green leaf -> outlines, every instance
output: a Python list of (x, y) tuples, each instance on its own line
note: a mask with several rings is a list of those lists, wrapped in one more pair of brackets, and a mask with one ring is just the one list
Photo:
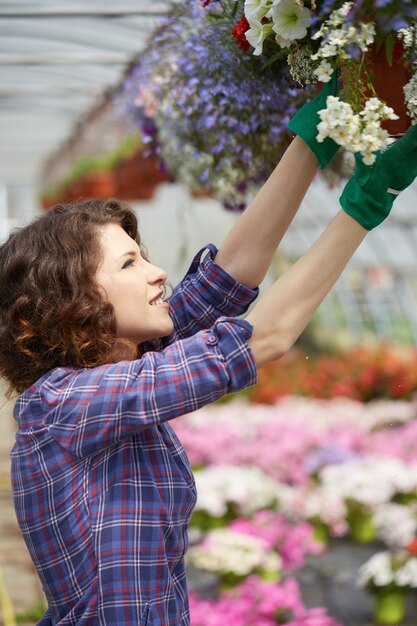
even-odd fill
[(231, 15), (232, 19), (234, 19), (236, 15), (239, 4), (236, 1), (233, 7)]
[(212, 18), (223, 20), (225, 15), (216, 13), (208, 12), (208, 14), (207, 15)]
[(377, 33), (375, 37), (375, 47), (377, 52), (380, 50), (385, 41), (385, 34), (381, 33)]
[(385, 42), (385, 47), (386, 57), (389, 65), (392, 66), (393, 64), (393, 53), (395, 41), (395, 37), (394, 33), (391, 33), (386, 37)]
[(265, 69), (271, 65), (275, 62), (282, 58), (282, 54), (283, 53), (279, 52), (270, 57), (263, 65), (262, 69)]

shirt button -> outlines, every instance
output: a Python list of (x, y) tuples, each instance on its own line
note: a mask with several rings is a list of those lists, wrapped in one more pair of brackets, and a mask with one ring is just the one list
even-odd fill
[(215, 345), (218, 343), (218, 339), (216, 335), (212, 334), (208, 334), (206, 337), (206, 343), (210, 345)]

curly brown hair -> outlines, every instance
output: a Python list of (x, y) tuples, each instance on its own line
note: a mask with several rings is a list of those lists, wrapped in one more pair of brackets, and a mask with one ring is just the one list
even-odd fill
[(6, 242), (0, 246), (0, 374), (10, 382), (10, 391), (22, 392), (52, 368), (62, 366), (79, 368), (95, 366), (124, 359), (137, 358), (137, 347), (131, 342), (116, 338), (116, 321), (113, 306), (103, 300), (95, 281), (95, 276), (101, 260), (101, 251), (98, 227), (110, 223), (117, 223), (141, 246), (137, 219), (133, 211), (127, 204), (115, 199), (87, 199), (77, 202), (56, 206), (46, 214), (25, 227), (13, 231)]

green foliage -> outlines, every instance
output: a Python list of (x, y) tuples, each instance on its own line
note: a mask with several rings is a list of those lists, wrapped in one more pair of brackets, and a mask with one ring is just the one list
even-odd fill
[(106, 172), (110, 172), (114, 170), (120, 162), (129, 157), (142, 147), (142, 140), (139, 133), (133, 133), (127, 137), (122, 143), (113, 150), (103, 155), (80, 158), (74, 165), (72, 169), (66, 177), (58, 183), (44, 190), (41, 195), (43, 199), (48, 200), (48, 199), (58, 197), (78, 181), (83, 178), (93, 173)]
[(16, 615), (16, 623), (20, 624), (21, 623), (26, 623), (30, 622), (37, 623), (42, 617), (47, 609), (46, 605), (44, 601), (39, 601), (35, 606), (28, 610), (20, 613)]

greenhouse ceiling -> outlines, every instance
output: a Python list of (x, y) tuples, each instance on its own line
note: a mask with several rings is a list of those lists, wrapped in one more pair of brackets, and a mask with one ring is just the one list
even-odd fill
[(117, 84), (130, 60), (143, 49), (148, 35), (171, 5), (173, 0), (67, 0), (15, 0), (8, 2), (0, 1), (0, 182), (7, 184), (36, 184), (42, 165), (71, 135), (77, 123), (92, 108), (101, 101), (106, 93)]

